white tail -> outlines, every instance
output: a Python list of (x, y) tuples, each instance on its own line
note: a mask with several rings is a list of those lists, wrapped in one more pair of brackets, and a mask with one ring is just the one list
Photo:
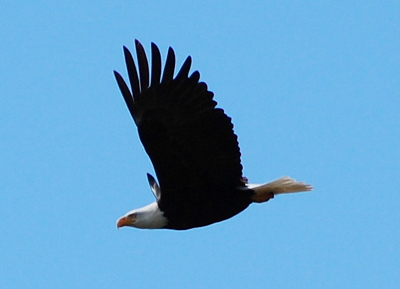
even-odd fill
[(249, 184), (249, 187), (257, 193), (253, 197), (253, 201), (258, 203), (265, 202), (274, 197), (274, 195), (280, 194), (302, 192), (306, 191), (310, 191), (314, 188), (310, 185), (306, 184), (303, 182), (299, 182), (287, 176), (285, 176), (271, 182), (261, 185), (254, 186)]

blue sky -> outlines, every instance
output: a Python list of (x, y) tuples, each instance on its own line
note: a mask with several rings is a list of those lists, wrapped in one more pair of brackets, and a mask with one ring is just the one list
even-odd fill
[[(71, 1), (2, 1), (0, 24), (0, 111), (0, 194), (1, 198), (0, 259), (0, 288), (375, 288), (399, 288), (400, 238), (399, 228), (400, 186), (399, 80), (400, 72), (400, 4), (395, 1), (198, 1)], [(264, 182), (285, 175), (314, 184), (315, 190), (311, 193), (280, 196), (265, 204), (255, 205), (230, 220), (203, 228), (186, 231), (116, 229), (115, 222), (124, 212), (154, 201), (145, 174), (154, 170), (138, 139), (135, 126), (126, 108), (112, 74), (114, 68), (126, 76), (121, 46), (133, 47), (135, 37), (149, 50), (151, 42), (156, 42), (164, 56), (169, 45), (175, 49), (180, 64), (188, 54), (193, 56), (193, 69), (200, 71), (202, 80), (207, 82), (220, 106), (232, 117), (243, 155), (244, 174), (253, 182)]]

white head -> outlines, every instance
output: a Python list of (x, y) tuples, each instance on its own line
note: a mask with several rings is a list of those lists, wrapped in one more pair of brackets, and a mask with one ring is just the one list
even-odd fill
[(117, 228), (125, 226), (148, 229), (157, 229), (162, 228), (167, 224), (168, 220), (164, 217), (163, 213), (159, 208), (157, 202), (154, 202), (144, 207), (137, 209), (131, 211), (126, 214), (117, 221)]

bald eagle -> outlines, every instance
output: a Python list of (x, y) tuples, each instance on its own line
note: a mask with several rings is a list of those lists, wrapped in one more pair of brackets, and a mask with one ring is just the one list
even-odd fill
[(252, 203), (266, 202), (277, 194), (310, 191), (312, 187), (302, 182), (298, 182), (287, 176), (262, 185), (252, 185), (247, 183), (247, 179), (242, 176), (241, 154), (231, 120), (221, 108), (216, 108), (217, 103), (213, 99), (213, 94), (204, 82), (199, 82), (200, 76), (198, 70), (189, 75), (192, 59), (188, 56), (174, 78), (175, 54), (173, 49), (169, 48), (163, 72), (160, 51), (154, 43), (151, 44), (151, 79), (149, 75), (149, 65), (144, 48), (139, 41), (135, 40), (138, 68), (129, 50), (123, 47), (130, 87), (126, 83), (118, 72), (114, 71), (115, 78), (131, 115), (137, 127), (140, 139), (153, 164), (159, 185), (153, 176), (147, 174), (148, 180), (156, 201), (144, 207), (130, 211), (117, 221), (117, 227), (129, 226), (139, 228), (155, 229), (160, 228), (182, 230), (205, 226), (228, 219), (243, 211)]

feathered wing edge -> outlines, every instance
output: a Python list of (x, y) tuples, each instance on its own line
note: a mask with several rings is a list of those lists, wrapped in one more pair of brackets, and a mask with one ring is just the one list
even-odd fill
[[(128, 108), (136, 124), (139, 125), (141, 118), (141, 114), (140, 110), (136, 104), (136, 99), (149, 88), (149, 65), (145, 51), (141, 43), (136, 38), (135, 45), (138, 62), (138, 71), (135, 62), (131, 53), (125, 46), (123, 48), (125, 60), (129, 81), (131, 85), (130, 89), (120, 74), (114, 70), (114, 74), (119, 87)], [(171, 47), (169, 47), (161, 82), (160, 83), (162, 62), (161, 61), (161, 54), (158, 47), (153, 43), (151, 43), (152, 58), (151, 65), (151, 88), (160, 84), (165, 84), (173, 80), (176, 59), (174, 51)], [(188, 56), (174, 79), (178, 81), (187, 77), (191, 66), (192, 60), (190, 56)], [(199, 79), (199, 74), (196, 70), (189, 79), (196, 81)]]

